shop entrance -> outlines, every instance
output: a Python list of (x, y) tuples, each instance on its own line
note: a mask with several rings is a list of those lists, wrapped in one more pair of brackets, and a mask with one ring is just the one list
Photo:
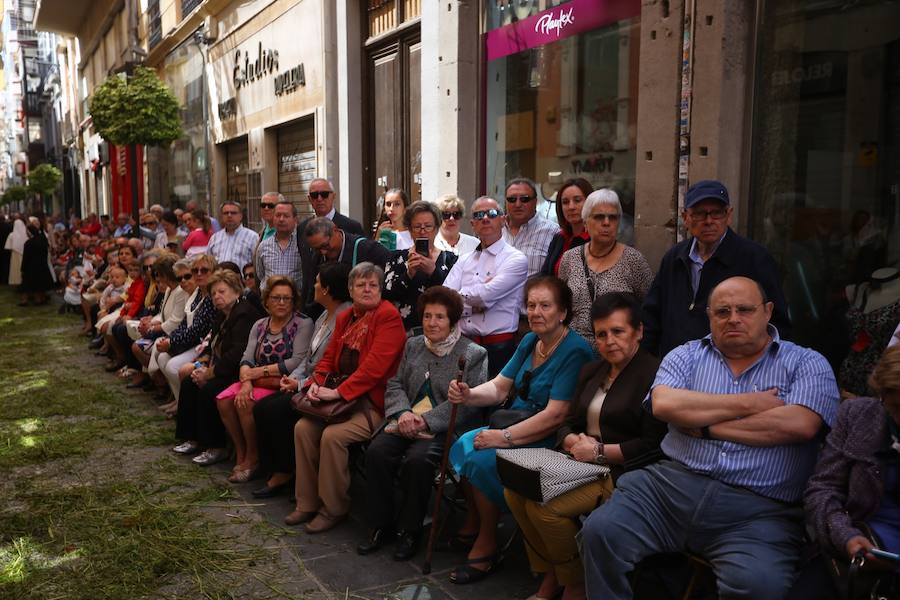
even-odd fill
[(297, 206), (301, 219), (314, 213), (307, 198), (309, 182), (316, 177), (317, 169), (314, 117), (307, 117), (277, 129), (278, 175), (278, 191)]

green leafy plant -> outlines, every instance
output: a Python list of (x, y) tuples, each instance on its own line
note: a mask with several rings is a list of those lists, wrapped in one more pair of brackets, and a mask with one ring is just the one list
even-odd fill
[(62, 172), (53, 165), (44, 163), (39, 165), (32, 169), (28, 175), (28, 190), (43, 197), (53, 193), (58, 187), (62, 180)]
[(25, 201), (28, 197), (28, 190), (25, 186), (17, 185), (13, 185), (6, 190), (0, 198), (0, 204), (6, 204)]
[(116, 145), (152, 145), (163, 146), (182, 136), (178, 102), (168, 87), (158, 78), (153, 70), (143, 67), (136, 67), (129, 78), (112, 74), (95, 92), (89, 110), (96, 130), (104, 139)]

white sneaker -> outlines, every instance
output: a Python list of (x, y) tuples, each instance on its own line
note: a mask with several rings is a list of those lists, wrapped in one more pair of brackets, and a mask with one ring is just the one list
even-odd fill
[(209, 466), (227, 459), (228, 455), (228, 451), (223, 448), (218, 449), (208, 449), (192, 459), (192, 462), (201, 466)]
[(175, 453), (187, 455), (196, 453), (199, 449), (199, 445), (195, 442), (191, 441), (188, 441), (178, 445), (172, 449)]

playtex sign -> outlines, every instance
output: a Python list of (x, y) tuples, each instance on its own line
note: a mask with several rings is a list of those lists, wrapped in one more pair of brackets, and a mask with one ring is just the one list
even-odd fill
[(571, 0), (544, 11), (487, 32), (485, 39), (487, 61), (491, 61), (609, 25), (622, 20), (640, 16), (640, 0)]

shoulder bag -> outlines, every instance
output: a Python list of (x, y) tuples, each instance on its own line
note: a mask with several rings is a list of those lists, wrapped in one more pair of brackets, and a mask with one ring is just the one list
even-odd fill
[(563, 453), (547, 448), (514, 448), (512, 449), (497, 449), (496, 454), (496, 467), (501, 482), (504, 486), (528, 499), (543, 504), (569, 491), (609, 476), (610, 470), (608, 466), (580, 462)]
[[(315, 418), (328, 424), (342, 422), (348, 420), (356, 410), (360, 401), (365, 401), (365, 397), (349, 400), (339, 399), (335, 400), (314, 402), (307, 399), (308, 385), (292, 397), (291, 404), (296, 411), (305, 417)], [(328, 374), (320, 387), (335, 389), (348, 378), (334, 374)]]

